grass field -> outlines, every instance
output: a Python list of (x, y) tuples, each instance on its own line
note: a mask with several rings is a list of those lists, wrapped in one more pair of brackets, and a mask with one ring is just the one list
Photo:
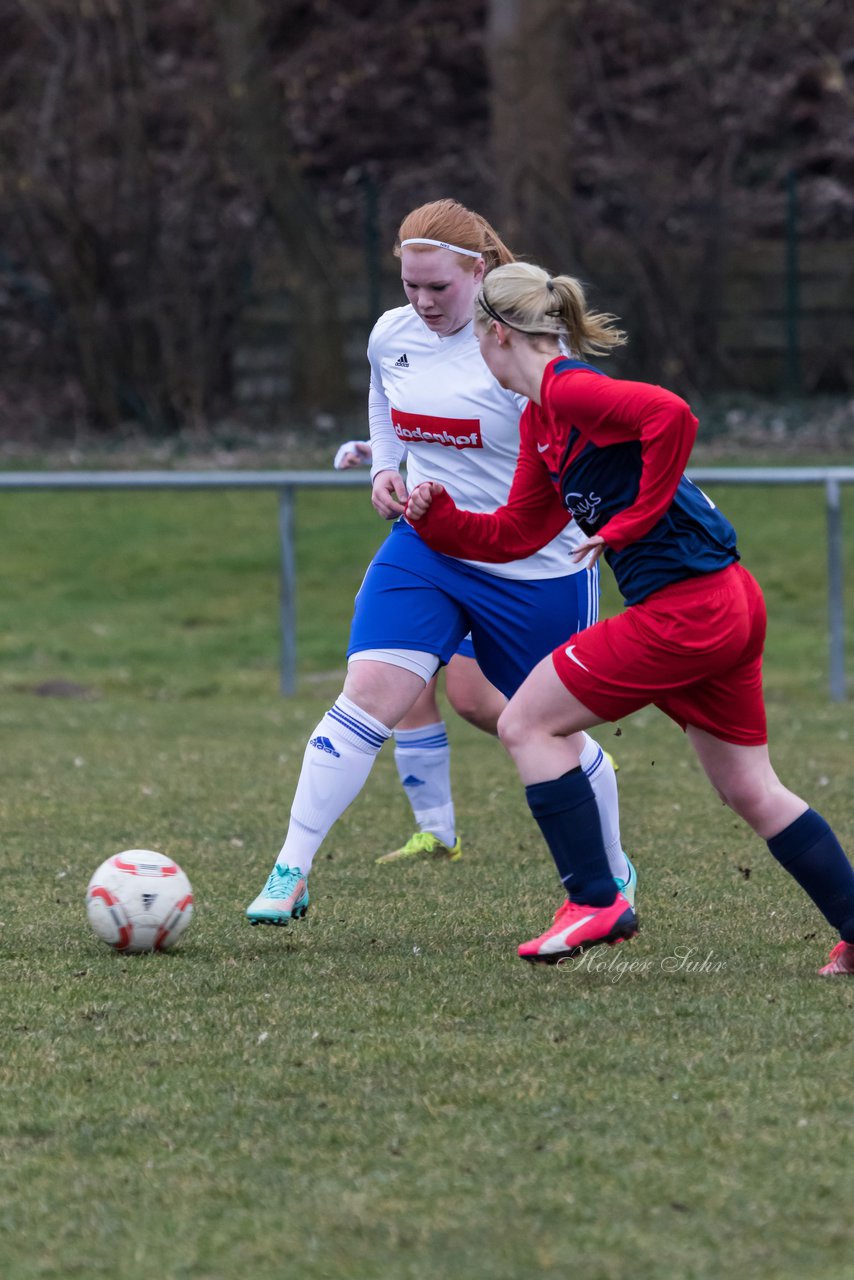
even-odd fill
[[(0, 641), (0, 941), (3, 977), (0, 1142), (0, 1276), (7, 1280), (65, 1277), (348, 1280), (525, 1280), (535, 1277), (672, 1280), (849, 1280), (853, 1275), (850, 1037), (854, 984), (814, 977), (833, 939), (817, 913), (709, 790), (678, 731), (656, 712), (644, 712), (598, 736), (618, 756), (625, 842), (640, 869), (640, 937), (557, 970), (528, 969), (515, 958), (515, 944), (542, 928), (558, 899), (555, 876), (501, 747), (449, 715), (457, 809), (467, 856), (458, 864), (376, 869), (372, 860), (411, 830), (388, 747), (366, 788), (329, 838), (314, 867), (310, 916), (287, 930), (251, 930), (241, 917), (279, 846), (306, 736), (338, 691), (352, 594), (383, 529), (358, 493), (303, 495), (298, 504), (300, 690), (293, 700), (279, 698), (275, 499), (259, 495), (4, 495), (0, 507), (3, 560)], [(823, 510), (817, 489), (712, 491), (739, 527), (745, 560), (766, 586), (771, 620), (766, 677), (777, 770), (821, 809), (854, 851), (850, 706), (828, 702)], [(90, 873), (108, 853), (136, 845), (164, 850), (180, 861), (194, 883), (198, 915), (174, 954), (121, 958), (89, 934), (82, 900)], [(55, 681), (73, 682), (80, 697), (48, 697)], [(846, 557), (854, 563), (854, 520), (848, 515)]]

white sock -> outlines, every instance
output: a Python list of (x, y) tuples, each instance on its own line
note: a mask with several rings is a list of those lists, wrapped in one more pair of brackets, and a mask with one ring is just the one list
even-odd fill
[(405, 791), (420, 830), (432, 833), (446, 845), (452, 847), (456, 839), (454, 806), (452, 798), (450, 772), (450, 750), (444, 720), (433, 724), (410, 730), (395, 730), (395, 761), (401, 783)]
[(279, 865), (298, 869), (305, 874), (310, 870), (314, 856), (331, 827), (358, 795), (367, 779), (383, 743), (390, 737), (391, 731), (342, 694), (321, 720), (310, 737), (293, 801), (287, 835), (277, 859)]
[(612, 875), (624, 881), (628, 879), (629, 873), (628, 863), (621, 844), (618, 792), (614, 768), (599, 745), (585, 733), (585, 745), (580, 757), (580, 764), (591, 784), (596, 799), (606, 853)]

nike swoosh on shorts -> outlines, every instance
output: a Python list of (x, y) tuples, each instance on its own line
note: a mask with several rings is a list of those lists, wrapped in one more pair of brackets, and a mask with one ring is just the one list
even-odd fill
[(583, 669), (589, 672), (589, 668), (584, 664), (574, 655), (573, 651), (575, 647), (573, 644), (565, 648), (565, 652), (568, 658)]

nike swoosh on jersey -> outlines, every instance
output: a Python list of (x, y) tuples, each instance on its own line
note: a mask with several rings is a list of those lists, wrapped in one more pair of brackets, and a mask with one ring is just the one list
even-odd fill
[(543, 453), (547, 451), (549, 447), (548, 443), (541, 445), (538, 441), (537, 445), (537, 449), (539, 453)]

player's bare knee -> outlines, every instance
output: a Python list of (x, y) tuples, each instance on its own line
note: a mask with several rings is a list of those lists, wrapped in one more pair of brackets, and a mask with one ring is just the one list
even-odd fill
[(479, 710), (476, 699), (461, 693), (452, 687), (451, 682), (446, 681), (446, 691), (449, 700), (454, 710), (460, 717), (473, 724), (478, 725)]
[(372, 668), (372, 664), (358, 663), (348, 668), (343, 687), (343, 694), (361, 707), (367, 710), (366, 703), (373, 701), (375, 695), (384, 688), (384, 678)]
[(527, 737), (526, 728), (527, 720), (518, 709), (511, 702), (503, 710), (497, 720), (497, 732), (500, 740), (510, 755), (514, 756), (517, 749), (525, 743)]
[(512, 714), (508, 706), (499, 717), (497, 724), (497, 730), (499, 738), (503, 745), (509, 749), (509, 743), (512, 731)]
[(477, 698), (461, 695), (455, 692), (448, 686), (446, 690), (453, 709), (460, 717), (479, 729), (492, 734), (496, 733), (497, 718), (495, 714), (489, 707), (485, 707)]
[(353, 662), (349, 666), (343, 689), (343, 694), (361, 709), (391, 727), (410, 711), (423, 687), (411, 673), (391, 665), (368, 662)]
[(717, 791), (724, 803), (753, 828), (761, 827), (766, 818), (769, 807), (773, 802), (765, 788), (751, 785), (748, 781), (747, 785), (733, 784), (724, 791)]
[(470, 719), (470, 723), (484, 732), (493, 735), (497, 735), (498, 712), (487, 708), (479, 708), (474, 716)]

